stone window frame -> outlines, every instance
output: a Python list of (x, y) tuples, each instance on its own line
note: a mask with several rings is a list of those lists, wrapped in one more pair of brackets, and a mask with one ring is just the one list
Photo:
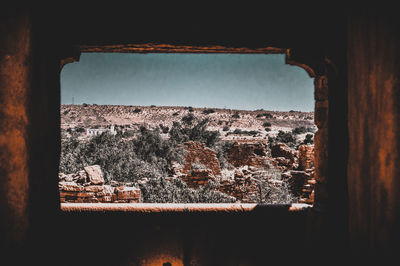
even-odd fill
[(315, 102), (314, 113), (314, 122), (317, 127), (317, 130), (314, 135), (314, 175), (316, 182), (314, 189), (314, 201), (312, 205), (298, 203), (287, 205), (264, 204), (250, 203), (234, 203), (230, 204), (214, 203), (210, 204), (198, 203), (189, 204), (171, 203), (83, 203), (61, 203), (61, 210), (66, 212), (85, 211), (93, 211), (142, 212), (144, 213), (151, 212), (247, 212), (252, 211), (259, 207), (277, 207), (281, 206), (289, 211), (303, 211), (310, 208), (321, 211), (326, 210), (328, 199), (328, 126), (329, 92), (328, 77), (337, 74), (336, 65), (328, 58), (306, 50), (291, 48), (283, 48), (267, 46), (254, 48), (246, 47), (232, 47), (216, 45), (212, 46), (201, 46), (179, 45), (146, 43), (141, 44), (101, 45), (79, 45), (70, 50), (70, 52), (62, 57), (60, 63), (60, 74), (62, 68), (67, 64), (79, 61), (81, 53), (186, 53), (209, 54), (215, 53), (228, 54), (285, 54), (285, 64), (301, 67), (306, 71), (310, 78), (314, 78), (314, 98)]

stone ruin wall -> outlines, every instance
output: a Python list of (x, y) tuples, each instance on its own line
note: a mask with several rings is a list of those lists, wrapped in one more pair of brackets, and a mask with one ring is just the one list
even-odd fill
[(98, 165), (91, 166), (87, 166), (76, 174), (72, 174), (66, 175), (62, 173), (59, 174), (59, 183), (60, 199), (61, 203), (71, 202), (74, 203), (97, 203), (101, 202), (108, 203), (135, 203), (140, 202), (141, 192), (139, 188), (126, 186), (127, 185), (104, 185), (103, 173)]

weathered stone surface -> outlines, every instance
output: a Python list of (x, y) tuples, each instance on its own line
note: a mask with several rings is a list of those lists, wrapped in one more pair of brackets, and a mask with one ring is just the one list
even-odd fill
[(118, 200), (139, 200), (140, 198), (141, 192), (139, 188), (133, 187), (124, 187), (121, 189), (122, 188), (117, 188), (116, 191), (116, 195), (117, 193)]
[(113, 187), (109, 185), (104, 185), (103, 187), (103, 191), (101, 192), (103, 192), (105, 196), (112, 196), (112, 195), (114, 192), (114, 187)]
[(95, 194), (92, 192), (85, 192), (69, 191), (60, 191), (60, 197), (77, 197), (81, 198), (88, 197), (93, 197)]
[(325, 76), (317, 76), (314, 81), (315, 88), (314, 93), (314, 99), (317, 101), (323, 101), (328, 100), (328, 78)]
[(205, 166), (206, 168), (211, 170), (213, 175), (221, 175), (221, 170), (219, 162), (216, 156), (217, 152), (211, 149), (206, 147), (203, 143), (191, 141), (184, 143), (185, 150), (187, 151), (187, 155), (185, 157), (185, 164), (183, 170), (185, 174), (192, 170), (192, 166), (195, 162)]
[(271, 146), (271, 155), (273, 158), (282, 157), (283, 157), (290, 160), (294, 162), (295, 160), (296, 155), (296, 151), (293, 150), (283, 143), (277, 143)]
[(104, 186), (102, 185), (90, 185), (92, 186), (88, 186), (84, 187), (84, 190), (88, 192), (99, 192), (104, 190)]
[(104, 184), (104, 180), (102, 171), (99, 165), (94, 165), (85, 167), (84, 168), (88, 176), (91, 183), (94, 184)]
[(60, 191), (83, 191), (84, 189), (84, 187), (73, 182), (69, 182), (61, 181), (63, 182), (59, 182), (58, 186)]
[(318, 128), (323, 128), (327, 126), (328, 122), (328, 101), (326, 100), (324, 101), (316, 101), (315, 106), (315, 108), (314, 121)]
[(232, 146), (228, 154), (229, 154), (227, 159), (229, 163), (236, 167), (245, 166), (245, 165), (252, 166), (265, 166), (265, 157), (267, 154), (267, 143), (257, 142), (242, 142), (235, 141)]

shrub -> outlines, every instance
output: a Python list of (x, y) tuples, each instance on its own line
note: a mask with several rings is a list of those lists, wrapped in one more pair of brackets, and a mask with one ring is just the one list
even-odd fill
[(271, 123), (269, 122), (264, 122), (263, 125), (263, 127), (271, 127)]
[(82, 105), (83, 107), (87, 107), (89, 105), (87, 103), (83, 103)]
[(194, 115), (191, 113), (190, 113), (187, 115), (182, 117), (181, 121), (185, 124), (190, 126), (191, 125), (192, 125), (195, 119), (196, 119)]
[(205, 111), (204, 109), (202, 113), (207, 115), (208, 114), (213, 113), (216, 111), (213, 109), (205, 109)]
[(234, 130), (231, 134), (244, 135), (254, 136), (260, 133), (259, 132), (259, 131), (252, 130), (250, 131), (242, 130), (238, 128)]
[(292, 134), (297, 134), (295, 135), (300, 134), (307, 132), (305, 127), (301, 126), (303, 127), (297, 127), (292, 130)]
[(173, 116), (178, 116), (179, 114), (179, 112), (176, 112), (171, 115)]
[(271, 130), (271, 128), (270, 127), (266, 127), (265, 130), (266, 132), (270, 132)]
[(173, 125), (169, 133), (171, 141), (177, 144), (183, 143), (189, 141), (197, 141), (205, 144), (206, 146), (211, 147), (220, 140), (220, 135), (218, 131), (211, 131), (207, 130), (208, 119), (204, 119), (192, 127), (182, 127), (180, 123), (176, 122), (173, 122)]
[(127, 130), (122, 133), (122, 137), (127, 138), (134, 136), (136, 132), (135, 130)]
[(293, 144), (297, 141), (291, 132), (285, 132), (280, 130), (277, 135), (276, 137), (276, 141), (279, 142), (281, 142), (289, 144), (289, 143)]
[(223, 127), (223, 131), (229, 131), (230, 127), (226, 125), (226, 126)]
[(261, 118), (262, 117), (271, 119), (274, 117), (269, 113), (260, 113), (256, 115), (256, 118)]
[(221, 169), (228, 168), (231, 166), (228, 162), (226, 158), (227, 158), (232, 148), (233, 144), (232, 142), (228, 141), (219, 141), (214, 147), (214, 149), (217, 153), (217, 158), (219, 162)]
[(157, 178), (153, 179), (150, 179), (147, 183), (139, 184), (141, 190), (142, 202), (149, 203), (232, 203), (236, 201), (235, 198), (215, 190), (218, 184), (212, 181), (205, 186), (195, 189), (190, 188), (179, 178), (171, 180), (170, 181), (163, 178)]
[(139, 108), (135, 108), (133, 112), (135, 113), (139, 113), (143, 110)]
[(298, 127), (292, 130), (292, 133), (296, 135), (298, 134), (302, 134), (308, 132), (314, 132), (314, 129), (311, 127), (307, 127), (301, 126), (303, 127)]
[(272, 119), (273, 117), (273, 115), (269, 113), (264, 113), (264, 117), (267, 118)]
[(161, 130), (161, 132), (165, 134), (169, 132), (169, 127), (167, 126), (165, 126), (161, 124), (159, 124), (159, 126)]
[(240, 116), (238, 112), (235, 112), (232, 116), (232, 118), (236, 118), (236, 119), (240, 118)]

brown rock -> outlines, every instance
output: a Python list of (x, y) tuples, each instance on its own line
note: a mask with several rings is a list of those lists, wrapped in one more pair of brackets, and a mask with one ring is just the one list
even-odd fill
[(82, 191), (84, 190), (83, 186), (80, 185), (75, 183), (76, 182), (70, 182), (62, 181), (58, 183), (59, 189), (61, 191)]
[(104, 190), (104, 186), (102, 185), (92, 185), (84, 187), (84, 190), (88, 192), (99, 192)]
[(233, 143), (232, 147), (229, 152), (228, 158), (227, 159), (229, 163), (236, 167), (245, 166), (245, 165), (252, 166), (258, 166), (265, 167), (265, 157), (267, 153), (267, 143), (255, 142), (237, 142), (237, 141)]
[(94, 165), (85, 167), (84, 168), (88, 176), (91, 183), (97, 185), (95, 184), (101, 185), (99, 184), (104, 184), (104, 181), (103, 174), (99, 165)]
[(303, 170), (305, 171), (308, 169), (312, 168), (314, 165), (314, 146), (312, 145), (300, 145), (298, 150), (299, 162), (299, 170)]
[(129, 200), (140, 199), (141, 192), (139, 188), (133, 187), (125, 187), (121, 189), (119, 187), (116, 192), (119, 201), (120, 200)]
[(206, 147), (203, 143), (191, 141), (184, 143), (185, 150), (186, 148), (187, 153), (185, 157), (185, 163), (183, 171), (187, 174), (192, 170), (192, 163), (198, 163), (204, 165), (208, 169), (210, 169), (213, 175), (221, 175), (221, 170), (219, 162), (216, 156), (217, 152), (211, 149)]
[(90, 198), (86, 198), (82, 201), (85, 203), (98, 203), (99, 201), (97, 198), (93, 197), (88, 197)]
[(87, 197), (94, 197), (95, 194), (92, 192), (84, 192), (68, 191), (60, 191), (60, 197), (78, 197), (82, 198)]
[(105, 196), (112, 196), (112, 195), (114, 192), (114, 187), (113, 187), (109, 185), (104, 185), (103, 187), (103, 191), (101, 192), (103, 192)]
[(295, 161), (296, 153), (293, 149), (289, 148), (286, 144), (281, 143), (277, 143), (271, 146), (271, 154), (273, 158), (282, 157), (283, 157), (290, 160), (294, 162)]

